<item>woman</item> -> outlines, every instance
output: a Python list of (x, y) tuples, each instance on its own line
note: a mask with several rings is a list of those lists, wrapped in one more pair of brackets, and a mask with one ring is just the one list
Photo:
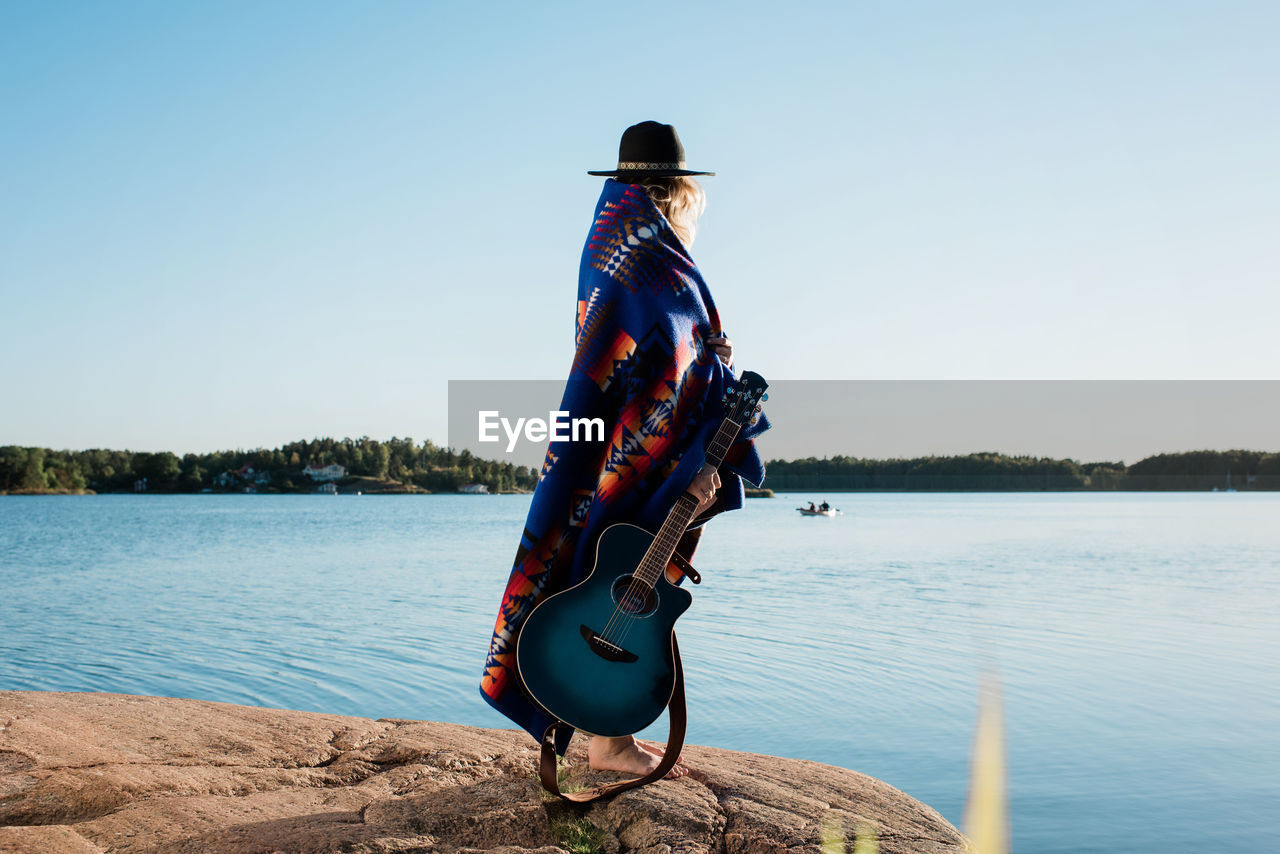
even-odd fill
[[(672, 126), (645, 121), (623, 132), (617, 169), (587, 173), (607, 176), (580, 264), (574, 360), (560, 408), (572, 418), (600, 418), (605, 424), (605, 440), (550, 443), (493, 633), (481, 687), (484, 699), (540, 740), (553, 720), (523, 693), (514, 669), (515, 640), (523, 619), (542, 598), (575, 585), (591, 572), (596, 538), (606, 526), (624, 520), (655, 531), (681, 493), (688, 491), (699, 500), (697, 516), (676, 551), (690, 558), (704, 522), (716, 513), (742, 506), (742, 478), (759, 485), (764, 471), (751, 439), (768, 426), (762, 417), (727, 451), (720, 471), (705, 463), (705, 445), (722, 420), (721, 399), (732, 377), (733, 343), (723, 334), (716, 306), (688, 252), (706, 201), (703, 190), (692, 176), (715, 174), (687, 170), (679, 137)], [(591, 737), (587, 755), (593, 768), (644, 774), (657, 768), (661, 751), (632, 738)], [(563, 755), (571, 731), (557, 739), (557, 752)], [(683, 578), (673, 565), (666, 571), (673, 582)], [(667, 776), (681, 776), (688, 770), (678, 764)]]

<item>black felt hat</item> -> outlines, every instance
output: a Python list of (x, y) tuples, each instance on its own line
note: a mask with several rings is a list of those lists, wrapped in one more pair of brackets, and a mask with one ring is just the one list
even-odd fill
[(715, 175), (714, 172), (694, 171), (686, 168), (684, 148), (673, 125), (645, 121), (627, 128), (623, 133), (619, 148), (619, 161), (616, 169), (607, 171), (588, 171), (588, 175), (622, 177), (636, 179), (648, 177), (707, 175)]

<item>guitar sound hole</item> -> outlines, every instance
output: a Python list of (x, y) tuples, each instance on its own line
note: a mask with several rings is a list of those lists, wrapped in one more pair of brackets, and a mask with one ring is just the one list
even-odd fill
[(652, 588), (630, 575), (626, 575), (618, 578), (613, 584), (612, 593), (615, 603), (626, 613), (636, 616), (644, 616), (655, 610), (657, 605), (656, 594)]

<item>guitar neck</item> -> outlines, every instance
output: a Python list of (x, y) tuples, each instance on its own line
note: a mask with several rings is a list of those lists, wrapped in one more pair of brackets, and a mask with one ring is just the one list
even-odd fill
[[(640, 579), (652, 587), (665, 570), (678, 544), (696, 513), (699, 501), (687, 492), (680, 495), (656, 536), (635, 574)], [(706, 449), (706, 463), (718, 468), (722, 464), (725, 454), (736, 438), (742, 424), (726, 417)]]

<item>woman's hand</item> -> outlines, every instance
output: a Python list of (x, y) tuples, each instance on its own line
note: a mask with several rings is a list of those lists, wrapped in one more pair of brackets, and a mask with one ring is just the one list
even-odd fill
[(710, 350), (729, 368), (733, 368), (733, 342), (721, 333), (716, 336), (709, 336), (703, 340), (708, 350)]
[(714, 503), (716, 490), (722, 485), (717, 469), (709, 464), (704, 464), (701, 470), (687, 489), (688, 493), (698, 499), (699, 503), (695, 514), (700, 513)]

